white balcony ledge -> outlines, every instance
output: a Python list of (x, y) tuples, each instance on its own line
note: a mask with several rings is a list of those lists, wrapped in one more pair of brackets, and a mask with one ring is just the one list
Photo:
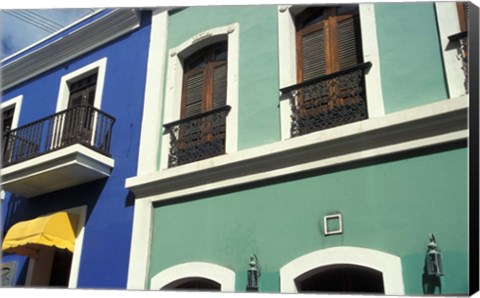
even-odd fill
[(110, 176), (110, 173), (114, 165), (114, 160), (91, 149), (79, 144), (75, 144), (65, 148), (47, 153), (43, 155), (9, 166), (1, 170), (1, 187), (3, 191), (14, 193), (23, 197), (30, 198), (43, 194), (78, 185)]

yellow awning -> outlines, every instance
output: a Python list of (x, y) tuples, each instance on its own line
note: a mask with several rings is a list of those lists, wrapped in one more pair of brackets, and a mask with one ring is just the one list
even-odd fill
[(2, 244), (2, 249), (4, 252), (35, 257), (39, 249), (43, 246), (54, 246), (61, 249), (67, 249), (73, 253), (76, 236), (77, 225), (79, 216), (63, 212), (56, 213), (36, 218), (32, 220), (20, 222), (12, 226), (7, 233)]

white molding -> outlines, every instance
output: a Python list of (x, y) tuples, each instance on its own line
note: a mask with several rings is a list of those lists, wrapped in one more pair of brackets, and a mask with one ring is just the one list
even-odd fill
[(150, 289), (154, 290), (158, 290), (171, 283), (177, 280), (187, 278), (197, 278), (195, 277), (210, 279), (220, 284), (222, 292), (235, 292), (235, 272), (225, 267), (210, 263), (202, 262), (190, 262), (173, 266), (166, 269), (155, 275), (151, 280)]
[(60, 82), (58, 98), (57, 99), (56, 112), (62, 111), (68, 108), (69, 94), (70, 96), (69, 84), (86, 76), (92, 73), (97, 72), (97, 80), (95, 92), (94, 104), (93, 106), (98, 109), (101, 109), (101, 105), (104, 85), (107, 62), (107, 58), (105, 57), (94, 62), (80, 68), (63, 76), (62, 77)]
[(1, 101), (0, 108), (2, 112), (11, 108), (14, 108), (14, 114), (13, 116), (11, 129), (14, 129), (18, 127), (20, 113), (23, 100), (23, 95), (20, 95), (2, 102)]
[(36, 76), (61, 64), (79, 56), (91, 50), (107, 43), (123, 35), (136, 29), (140, 26), (140, 13), (135, 9), (116, 9), (110, 13), (61, 38), (56, 40), (41, 48), (2, 66), (2, 89), (6, 90)]
[(75, 243), (74, 250), (71, 263), (70, 275), (68, 284), (68, 288), (77, 288), (78, 282), (78, 278), (80, 269), (80, 265), (82, 253), (85, 226), (86, 220), (86, 216), (88, 207), (85, 205), (73, 208), (65, 210), (64, 211), (68, 213), (74, 214), (78, 216), (77, 231)]
[[(1, 169), (0, 173), (2, 177), (1, 186), (6, 191), (15, 193), (27, 198), (71, 186), (106, 177), (110, 175), (111, 170), (114, 166), (114, 160), (80, 144), (76, 144), (65, 148), (47, 153), (43, 155)], [(56, 183), (42, 183), (40, 189), (38, 185), (42, 179), (54, 179), (50, 181)], [(62, 180), (58, 180), (58, 175), (64, 176)]]
[(365, 75), (365, 86), (367, 97), (368, 118), (382, 117), (385, 114), (381, 80), (380, 63), (377, 35), (375, 11), (373, 3), (360, 3), (359, 8), (361, 27), (362, 44), (363, 58), (365, 62), (371, 62), (372, 65)]
[[(371, 62), (373, 66), (365, 73), (365, 85), (367, 96), (367, 106), (369, 118), (374, 118), (384, 116), (384, 108), (381, 81), (378, 46), (376, 30), (376, 25), (374, 8), (374, 4), (360, 3), (359, 8), (361, 26), (363, 57), (365, 62)], [(279, 75), (280, 89), (293, 85), (297, 83), (296, 74), (296, 32), (294, 19), (297, 14), (301, 12), (301, 7), (289, 5), (280, 5), (277, 10), (278, 20), (279, 60)], [(288, 94), (281, 94), (280, 104), (281, 124), (281, 138), (284, 140), (291, 138), (290, 131), (290, 98)]]
[(400, 257), (383, 252), (365, 248), (342, 246), (319, 250), (306, 254), (295, 259), (283, 266), (280, 270), (280, 292), (285, 293), (298, 293), (295, 283), (295, 279), (305, 273), (314, 269), (330, 265), (343, 264), (355, 265), (370, 268), (381, 272), (383, 276), (385, 295), (404, 295), (404, 287), (401, 260)]
[(153, 205), (151, 200), (146, 198), (141, 200), (137, 199), (135, 200), (133, 221), (131, 245), (129, 263), (127, 286), (127, 289), (132, 290), (142, 290), (146, 289), (150, 258), (152, 230), (153, 212)]
[(462, 62), (457, 52), (459, 45), (456, 45), (449, 41), (448, 37), (460, 32), (460, 26), (459, 22), (456, 2), (436, 2), (435, 5), (438, 29), (445, 72), (449, 95), (451, 98), (460, 96), (466, 94), (466, 90), (464, 82), (465, 78), (465, 75), (462, 69)]
[[(227, 75), (227, 95), (226, 104), (232, 107), (227, 117), (226, 128), (226, 146), (225, 150), (227, 154), (233, 153), (237, 151), (238, 134), (238, 79), (239, 57), (239, 23), (232, 24), (215, 28), (196, 34), (178, 46), (169, 50), (167, 76), (167, 86), (164, 104), (165, 105), (163, 123), (169, 123), (180, 119), (182, 86), (183, 78), (183, 59), (196, 51), (209, 44), (222, 40), (227, 40), (228, 44), (228, 53), (227, 62), (228, 66)], [(170, 136), (163, 133), (161, 153), (161, 169), (168, 169), (169, 142)]]
[(156, 171), (160, 144), (160, 133), (163, 129), (161, 123), (162, 106), (163, 102), (165, 67), (167, 51), (168, 17), (168, 11), (162, 8), (152, 12), (152, 19), (147, 69), (142, 126), (139, 149), (139, 153), (137, 173), (140, 175)]
[(367, 120), (313, 133), (295, 138), (212, 158), (192, 164), (188, 164), (142, 176), (133, 177), (126, 180), (126, 186), (136, 194), (137, 198), (152, 196), (153, 201), (169, 200), (184, 195), (190, 195), (216, 189), (279, 177), (290, 174), (372, 158), (459, 140), (468, 139), (467, 117), (468, 97), (464, 96), (456, 99), (445, 100)]

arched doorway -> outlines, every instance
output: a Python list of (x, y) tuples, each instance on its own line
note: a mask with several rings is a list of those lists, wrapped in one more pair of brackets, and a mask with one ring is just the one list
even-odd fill
[[(311, 252), (300, 256), (292, 260), (280, 268), (280, 291), (283, 293), (297, 293), (303, 291), (323, 291), (327, 285), (321, 286), (314, 285), (319, 283), (326, 284), (333, 280), (338, 280), (345, 279), (349, 281), (360, 279), (364, 285), (360, 286), (360, 292), (364, 292), (383, 293), (387, 295), (404, 295), (404, 287), (401, 261), (400, 257), (383, 252), (371, 249), (358, 247), (340, 246), (323, 249)], [(334, 290), (340, 292), (346, 292), (341, 289), (351, 289), (352, 286), (337, 285)], [(372, 280), (371, 285), (368, 280)]]
[(215, 281), (205, 278), (186, 278), (184, 279), (177, 280), (163, 287), (162, 290), (183, 290), (204, 291), (221, 291), (221, 285)]
[(165, 269), (151, 278), (150, 289), (155, 290), (199, 290), (214, 291), (231, 292), (235, 291), (235, 272), (228, 268), (215, 264), (204, 262), (191, 262), (187, 263), (179, 264)]
[(337, 265), (322, 267), (310, 271), (303, 274), (295, 279), (295, 282), (298, 292), (317, 292), (340, 293), (384, 294), (383, 277), (382, 273), (373, 269), (365, 267), (345, 264), (346, 265)]

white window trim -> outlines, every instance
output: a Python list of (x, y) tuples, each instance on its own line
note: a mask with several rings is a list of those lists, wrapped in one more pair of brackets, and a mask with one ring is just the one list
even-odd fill
[(460, 32), (460, 27), (456, 2), (436, 2), (435, 5), (439, 35), (441, 46), (446, 79), (450, 98), (457, 97), (466, 94), (466, 89), (464, 83), (465, 76), (462, 67), (462, 62), (457, 53), (457, 47), (452, 47), (452, 43), (449, 41), (448, 37)]
[(106, 68), (107, 62), (107, 58), (105, 57), (103, 58), (83, 67), (63, 76), (62, 76), (60, 84), (59, 91), (56, 108), (56, 112), (62, 111), (68, 108), (69, 94), (70, 96), (69, 84), (72, 82), (82, 78), (88, 74), (92, 73), (97, 69), (97, 81), (95, 93), (94, 106), (95, 108), (100, 109), (101, 108), (103, 89), (104, 85)]
[[(227, 61), (228, 65), (227, 76), (227, 97), (226, 102), (231, 108), (226, 121), (226, 143), (225, 154), (232, 153), (237, 151), (238, 130), (237, 128), (238, 118), (238, 80), (239, 58), (239, 23), (234, 23), (229, 25), (215, 28), (199, 33), (187, 40), (177, 47), (170, 49), (168, 59), (166, 96), (163, 123), (169, 123), (175, 121), (180, 120), (181, 103), (183, 76), (183, 59), (200, 48), (226, 37), (228, 44), (228, 52)], [(170, 139), (169, 134), (164, 134), (162, 138), (161, 159), (161, 169), (167, 169)]]
[(14, 129), (18, 127), (20, 112), (22, 104), (23, 99), (23, 95), (20, 95), (5, 101), (0, 104), (0, 109), (2, 112), (9, 109), (13, 108), (14, 110), (14, 114), (13, 116), (11, 129)]
[(212, 280), (220, 284), (222, 292), (235, 292), (235, 272), (225, 267), (215, 264), (203, 262), (189, 262), (170, 267), (160, 272), (151, 279), (150, 289), (154, 290), (158, 290), (175, 281), (186, 278), (204, 278)]
[[(11, 130), (16, 129), (18, 126), (21, 108), (23, 99), (23, 95), (18, 96), (1, 103), (0, 105), (0, 109), (2, 112), (13, 108), (14, 110), (13, 118), (12, 119)], [(0, 197), (0, 202), (3, 201), (3, 197)]]
[(295, 279), (307, 272), (320, 267), (342, 264), (356, 265), (370, 268), (381, 272), (383, 276), (385, 295), (404, 295), (404, 287), (401, 261), (400, 257), (383, 252), (366, 248), (342, 246), (319, 250), (303, 255), (291, 261), (280, 269), (280, 293), (299, 293), (295, 283)]
[[(107, 61), (106, 57), (103, 58), (83, 67), (72, 72), (66, 75), (62, 76), (59, 89), (59, 93), (57, 101), (56, 112), (57, 113), (67, 109), (69, 101), (70, 95), (70, 91), (69, 84), (73, 82), (83, 78), (97, 71), (97, 80), (96, 85), (94, 102), (93, 106), (100, 110), (103, 96), (103, 91)], [(91, 135), (91, 142), (95, 137), (96, 133), (95, 132), (97, 118), (95, 116), (93, 126), (94, 130)], [(59, 123), (55, 123), (54, 125), (60, 125), (59, 132), (64, 133), (62, 128), (64, 124), (63, 122)], [(52, 146), (54, 145), (52, 142)]]
[[(365, 75), (365, 85), (367, 96), (367, 106), (369, 118), (381, 117), (385, 114), (384, 109), (381, 82), (380, 69), (375, 17), (374, 4), (360, 3), (359, 8), (361, 26), (363, 57), (365, 62), (371, 62), (372, 65)], [(277, 10), (278, 18), (279, 54), (279, 72), (280, 88), (284, 88), (293, 85), (297, 83), (296, 74), (296, 40), (295, 17), (301, 10), (300, 6), (284, 5), (280, 5)], [(291, 124), (289, 94), (281, 95), (280, 103), (281, 125), (281, 133), (282, 141), (291, 138), (290, 129)]]

